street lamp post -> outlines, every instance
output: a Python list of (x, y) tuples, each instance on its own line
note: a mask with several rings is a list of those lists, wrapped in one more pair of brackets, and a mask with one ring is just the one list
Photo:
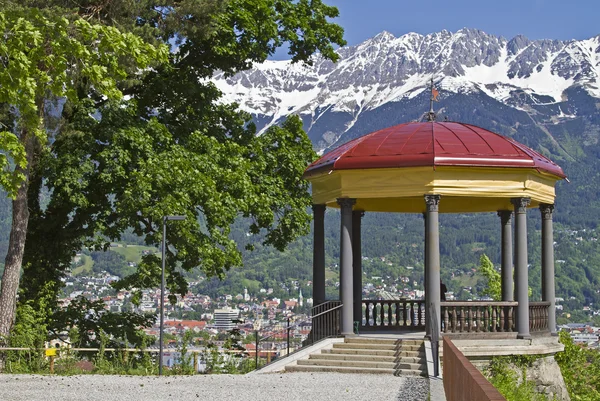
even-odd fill
[(159, 376), (163, 375), (162, 374), (163, 368), (163, 342), (164, 320), (164, 304), (165, 282), (165, 269), (166, 247), (166, 225), (167, 221), (176, 220), (185, 220), (186, 216), (178, 215), (173, 216), (163, 216), (163, 225), (162, 248), (162, 260), (161, 283), (160, 313), (160, 321), (159, 344)]

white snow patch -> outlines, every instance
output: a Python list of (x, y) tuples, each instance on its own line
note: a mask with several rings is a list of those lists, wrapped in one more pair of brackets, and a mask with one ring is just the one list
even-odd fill
[[(528, 78), (521, 78), (515, 77), (510, 79), (507, 75), (511, 58), (507, 58), (507, 49), (503, 46), (499, 61), (495, 64), (489, 67), (483, 64), (468, 68), (464, 68), (465, 72), (464, 78), (472, 82), (480, 85), (480, 87), (492, 84), (503, 84), (524, 89), (529, 93), (550, 96), (557, 102), (562, 101), (562, 93), (575, 82), (573, 79), (566, 79), (551, 73), (551, 66), (553, 59), (552, 54), (549, 53), (546, 61), (542, 63), (543, 68), (538, 73), (536, 69)], [(487, 94), (501, 101), (505, 100), (508, 96), (506, 91), (507, 87), (504, 85), (504, 89), (497, 92), (483, 89)]]

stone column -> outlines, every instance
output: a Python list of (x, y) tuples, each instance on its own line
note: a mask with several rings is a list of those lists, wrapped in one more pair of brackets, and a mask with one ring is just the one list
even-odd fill
[[(426, 229), (425, 233), (426, 241), (426, 271), (427, 279), (425, 292), (428, 296), (426, 307), (426, 314), (427, 318), (430, 322), (431, 338), (439, 338), (441, 316), (440, 297), (440, 259), (439, 236), (439, 215), (438, 215), (440, 195), (425, 195), (426, 209)], [(437, 329), (437, 333), (433, 332)]]
[(352, 240), (353, 262), (353, 295), (354, 299), (353, 310), (353, 322), (359, 322), (359, 327), (362, 322), (362, 259), (361, 236), (361, 220), (364, 215), (364, 211), (352, 211)]
[(511, 201), (514, 205), (515, 219), (515, 296), (518, 303), (516, 318), (516, 330), (518, 333), (517, 337), (521, 339), (530, 339), (531, 337), (529, 330), (529, 309), (528, 286), (528, 267), (526, 210), (530, 202), (530, 198), (512, 198)]
[(542, 220), (542, 294), (542, 300), (550, 302), (548, 320), (548, 324), (551, 334), (557, 336), (556, 327), (555, 294), (555, 286), (554, 277), (555, 273), (554, 256), (553, 223), (552, 216), (554, 208), (554, 204), (540, 204), (540, 209)]
[(513, 261), (512, 238), (512, 230), (511, 223), (512, 211), (508, 210), (503, 210), (498, 212), (498, 215), (501, 219), (501, 301), (514, 301), (513, 276)]
[[(423, 213), (424, 227), (424, 236), (425, 240), (424, 245), (424, 284), (425, 292), (424, 297), (426, 308), (429, 303), (429, 291), (427, 291), (428, 279), (427, 268), (428, 264), (427, 259), (428, 246), (427, 248), (428, 241), (428, 237), (427, 232), (428, 234), (427, 223), (427, 213)], [(430, 338), (431, 333), (430, 322), (427, 317), (425, 320), (425, 332), (427, 337)], [(426, 310), (426, 317), (428, 312)]]
[(313, 240), (313, 305), (316, 306), (326, 301), (325, 290), (325, 249), (324, 222), (326, 205), (320, 204), (312, 204), (314, 225), (313, 230), (314, 239)]
[(341, 334), (345, 336), (353, 334), (353, 259), (352, 242), (352, 208), (357, 199), (345, 198), (338, 198), (337, 201), (341, 208), (340, 241), (340, 297), (343, 305), (341, 309)]

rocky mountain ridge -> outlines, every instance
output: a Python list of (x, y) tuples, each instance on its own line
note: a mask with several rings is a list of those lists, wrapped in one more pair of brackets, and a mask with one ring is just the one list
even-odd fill
[[(231, 77), (218, 74), (213, 77), (214, 84), (224, 93), (224, 102), (239, 102), (240, 108), (254, 115), (259, 131), (294, 113), (299, 114), (305, 122), (305, 127), (318, 151), (346, 141), (357, 134), (346, 135), (369, 112), (391, 105), (405, 105), (416, 99), (426, 104), (428, 85), (432, 77), (440, 92), (442, 101), (438, 107), (444, 108), (444, 101), (459, 95), (467, 95), (527, 113), (539, 124), (555, 124), (577, 118), (582, 112), (580, 105), (570, 99), (570, 95), (585, 93), (585, 99), (600, 99), (600, 35), (586, 40), (530, 40), (520, 35), (508, 40), (478, 30), (465, 28), (454, 33), (445, 30), (427, 35), (411, 33), (396, 37), (388, 32), (383, 32), (358, 45), (339, 49), (340, 60), (335, 64), (316, 55), (312, 65), (292, 64), (288, 61), (269, 61)], [(411, 115), (402, 114), (410, 120), (418, 119), (421, 113), (415, 109)]]

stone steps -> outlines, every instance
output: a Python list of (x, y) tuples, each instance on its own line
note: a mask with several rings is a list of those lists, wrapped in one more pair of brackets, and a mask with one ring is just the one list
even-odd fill
[(318, 359), (311, 358), (297, 361), (299, 365), (327, 366), (331, 366), (333, 362), (335, 366), (350, 367), (384, 368), (387, 369), (409, 369), (416, 370), (425, 368), (425, 365), (418, 363), (389, 362), (373, 361), (338, 360)]
[(323, 350), (319, 353), (312, 354), (306, 359), (301, 359), (290, 365), (286, 366), (285, 370), (289, 372), (306, 372), (310, 371), (317, 372), (366, 373), (377, 374), (409, 375), (426, 376), (426, 361), (423, 340), (415, 340), (383, 339), (362, 337), (346, 338), (343, 343), (334, 343), (331, 348)]
[(333, 348), (331, 349), (321, 351), (324, 353), (338, 354), (351, 355), (375, 355), (379, 356), (400, 357), (418, 357), (422, 354), (425, 354), (421, 351), (412, 351), (390, 350), (383, 350), (361, 349), (353, 349)]
[(349, 338), (345, 339), (344, 344), (372, 344), (375, 340), (377, 344), (381, 345), (385, 344), (390, 345), (415, 345), (419, 346), (423, 344), (423, 340), (411, 339), (378, 339), (374, 340), (373, 338), (367, 338), (358, 337), (354, 338)]
[(422, 356), (407, 357), (409, 356), (401, 356), (397, 357), (393, 356), (366, 355), (350, 354), (342, 354), (324, 353), (319, 354), (313, 354), (309, 357), (312, 359), (342, 360), (366, 361), (383, 362), (390, 362), (413, 363), (418, 363), (422, 360)]
[(425, 376), (420, 371), (407, 369), (398, 369), (366, 368), (331, 366), (319, 366), (297, 365), (291, 365), (286, 367), (286, 372), (330, 372), (343, 373), (376, 374), (383, 374), (399, 376), (405, 375), (408, 376)]
[(349, 349), (372, 350), (383, 350), (385, 351), (394, 350), (399, 347), (401, 347), (403, 351), (417, 351), (421, 349), (422, 345), (418, 345), (408, 344), (407, 345), (401, 344), (389, 344), (367, 343), (361, 343), (345, 342), (341, 343), (333, 344), (333, 348)]

